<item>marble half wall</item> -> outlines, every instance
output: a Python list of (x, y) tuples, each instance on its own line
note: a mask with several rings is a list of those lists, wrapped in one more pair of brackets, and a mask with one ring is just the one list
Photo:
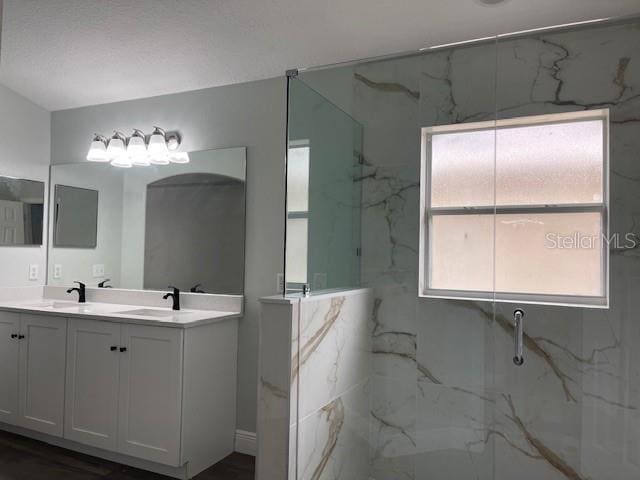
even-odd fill
[(257, 480), (314, 480), (331, 479), (368, 480), (370, 463), (369, 430), (372, 322), (374, 305), (372, 292), (369, 288), (339, 291), (308, 297), (271, 297), (262, 299), (260, 334), (258, 402), (258, 450), (256, 472)]

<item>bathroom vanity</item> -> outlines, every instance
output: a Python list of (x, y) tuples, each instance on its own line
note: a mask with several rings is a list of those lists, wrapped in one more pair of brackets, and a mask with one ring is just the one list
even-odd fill
[[(183, 294), (184, 309), (177, 312), (162, 306), (161, 292), (87, 289), (87, 303), (79, 304), (66, 297), (64, 288), (46, 287), (38, 289), (14, 289), (6, 289), (0, 302), (0, 419), (2, 428), (68, 448), (180, 478), (189, 478), (230, 454), (234, 448), (235, 420), (237, 319), (241, 314), (242, 296)], [(138, 304), (112, 302), (132, 302), (136, 296)]]
[(56, 445), (177, 478), (190, 478), (234, 452), (236, 431), (237, 320), (243, 312), (246, 148), (238, 148), (190, 152), (187, 161), (123, 169), (101, 161), (51, 165), (48, 190), (43, 183), (0, 176), (0, 207), (4, 221), (0, 223), (1, 246), (8, 261), (0, 272), (3, 285), (20, 284), (20, 275), (28, 273), (29, 282), (39, 281), (39, 265), (23, 258), (46, 258), (46, 285), (0, 288), (0, 428)]

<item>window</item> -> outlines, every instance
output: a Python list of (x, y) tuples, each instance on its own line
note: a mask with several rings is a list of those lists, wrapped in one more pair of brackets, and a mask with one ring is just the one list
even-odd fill
[(598, 306), (608, 306), (608, 110), (597, 110), (425, 128), (422, 132), (420, 296)]
[(308, 247), (309, 199), (309, 163), (310, 149), (307, 140), (297, 142), (290, 142), (288, 153), (287, 184), (287, 223), (286, 256), (286, 282), (296, 288), (308, 283), (307, 261)]

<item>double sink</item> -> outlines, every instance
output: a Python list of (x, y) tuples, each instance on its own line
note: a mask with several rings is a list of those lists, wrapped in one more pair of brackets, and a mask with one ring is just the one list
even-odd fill
[[(99, 303), (82, 303), (67, 301), (44, 301), (23, 306), (25, 307), (51, 309), (63, 312), (88, 314), (93, 313), (104, 313), (162, 318), (163, 317), (170, 317), (178, 315), (182, 313), (188, 313), (188, 311), (177, 311), (169, 309), (155, 308), (139, 308), (119, 310), (121, 309), (113, 310), (114, 305)], [(122, 308), (125, 306), (116, 306)]]

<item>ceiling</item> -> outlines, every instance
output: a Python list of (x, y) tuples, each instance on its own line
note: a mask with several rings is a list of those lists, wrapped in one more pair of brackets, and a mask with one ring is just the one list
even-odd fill
[(0, 82), (50, 111), (185, 91), (278, 76), (289, 68), (321, 65), (412, 50), (426, 46), (581, 20), (640, 13), (640, 1), (633, 0), (508, 0), (499, 6), (483, 6), (476, 0), (58, 0), (4, 0), (0, 70)]

